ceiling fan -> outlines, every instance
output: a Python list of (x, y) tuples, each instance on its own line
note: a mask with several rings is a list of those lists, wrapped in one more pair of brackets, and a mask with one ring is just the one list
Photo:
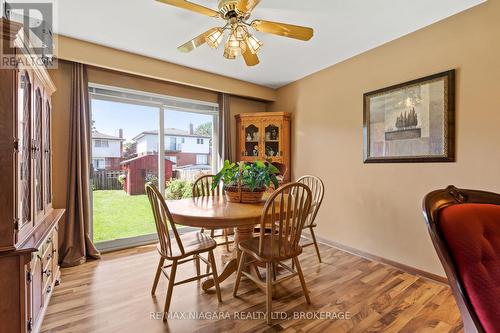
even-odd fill
[(305, 27), (282, 23), (262, 20), (254, 20), (248, 23), (252, 10), (259, 4), (260, 0), (218, 0), (218, 11), (213, 10), (186, 0), (155, 0), (159, 2), (188, 10), (211, 17), (223, 19), (227, 22), (223, 27), (215, 27), (205, 32), (179, 47), (178, 50), (182, 52), (189, 52), (206, 43), (212, 48), (216, 49), (221, 43), (224, 38), (226, 30), (230, 32), (224, 47), (224, 57), (228, 59), (234, 59), (241, 54), (248, 66), (254, 66), (259, 63), (259, 59), (257, 55), (263, 44), (258, 38), (248, 32), (250, 27), (257, 31), (307, 41), (312, 38), (314, 32), (312, 28)]

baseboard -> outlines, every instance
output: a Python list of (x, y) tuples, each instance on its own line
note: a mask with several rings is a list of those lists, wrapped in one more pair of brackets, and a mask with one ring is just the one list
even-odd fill
[[(442, 284), (449, 285), (448, 279), (445, 277), (418, 269), (392, 260), (368, 253), (361, 250), (332, 241), (323, 237), (319, 236), (315, 233), (317, 241), (323, 244), (343, 251), (360, 257), (394, 267), (407, 273), (414, 275)], [(303, 234), (304, 236), (309, 237), (310, 235), (304, 231)]]

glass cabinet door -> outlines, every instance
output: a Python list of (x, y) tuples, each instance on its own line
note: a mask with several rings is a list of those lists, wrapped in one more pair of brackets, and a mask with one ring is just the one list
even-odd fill
[(43, 215), (44, 208), (43, 195), (43, 191), (42, 152), (41, 153), (42, 145), (42, 104), (43, 106), (42, 95), (40, 89), (36, 89), (35, 96), (34, 111), (33, 142), (33, 148), (32, 146), (34, 165), (34, 204), (36, 215), (36, 221), (39, 221)]
[(21, 71), (18, 78), (18, 85), (17, 98), (18, 98), (16, 147), (17, 171), (17, 202), (16, 217), (18, 220), (20, 230), (32, 221), (31, 212), (31, 190), (30, 186), (31, 182), (31, 155), (30, 151), (31, 147), (31, 84), (29, 76), (27, 72)]
[(45, 101), (44, 116), (44, 151), (44, 166), (45, 180), (44, 178), (45, 190), (44, 196), (45, 198), (45, 203), (48, 207), (52, 202), (51, 175), (51, 143), (50, 139), (51, 127), (51, 108), (50, 104), (48, 100)]
[(244, 142), (244, 146), (242, 150), (242, 160), (254, 160), (259, 156), (261, 152), (260, 137), (261, 133), (260, 132), (260, 123), (243, 123), (243, 127), (242, 136), (243, 134), (242, 142)]
[(273, 161), (280, 161), (283, 154), (282, 149), (282, 131), (280, 122), (273, 122), (264, 124), (264, 130), (265, 132), (264, 137), (265, 155), (266, 159), (270, 159)]

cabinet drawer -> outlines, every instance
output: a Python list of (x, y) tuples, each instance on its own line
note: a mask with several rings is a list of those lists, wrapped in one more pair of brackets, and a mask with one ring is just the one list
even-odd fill
[(44, 242), (41, 246), (40, 251), (44, 254), (48, 251), (49, 247), (51, 252), (52, 251), (53, 241), (53, 233), (51, 233)]
[(51, 284), (53, 280), (53, 272), (52, 259), (51, 259), (47, 261), (45, 266), (43, 267), (42, 268), (42, 278), (43, 282), (42, 284), (44, 287), (45, 288), (47, 284)]

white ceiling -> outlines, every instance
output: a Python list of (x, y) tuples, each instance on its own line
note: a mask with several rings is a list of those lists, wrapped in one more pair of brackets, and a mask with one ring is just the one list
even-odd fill
[[(251, 17), (313, 27), (316, 33), (311, 41), (305, 42), (256, 32), (257, 37), (265, 43), (260, 55), (261, 63), (255, 67), (247, 67), (241, 58), (231, 61), (222, 57), (222, 47), (215, 51), (205, 45), (188, 54), (178, 52), (176, 47), (210, 28), (223, 25), (223, 20), (207, 17), (150, 0), (55, 0), (57, 11), (55, 32), (72, 37), (202, 70), (236, 78), (274, 88), (282, 86), (339, 62), (412, 32), (483, 2), (484, 0), (274, 0), (262, 0)], [(194, 0), (193, 2), (215, 9), (218, 0)]]

